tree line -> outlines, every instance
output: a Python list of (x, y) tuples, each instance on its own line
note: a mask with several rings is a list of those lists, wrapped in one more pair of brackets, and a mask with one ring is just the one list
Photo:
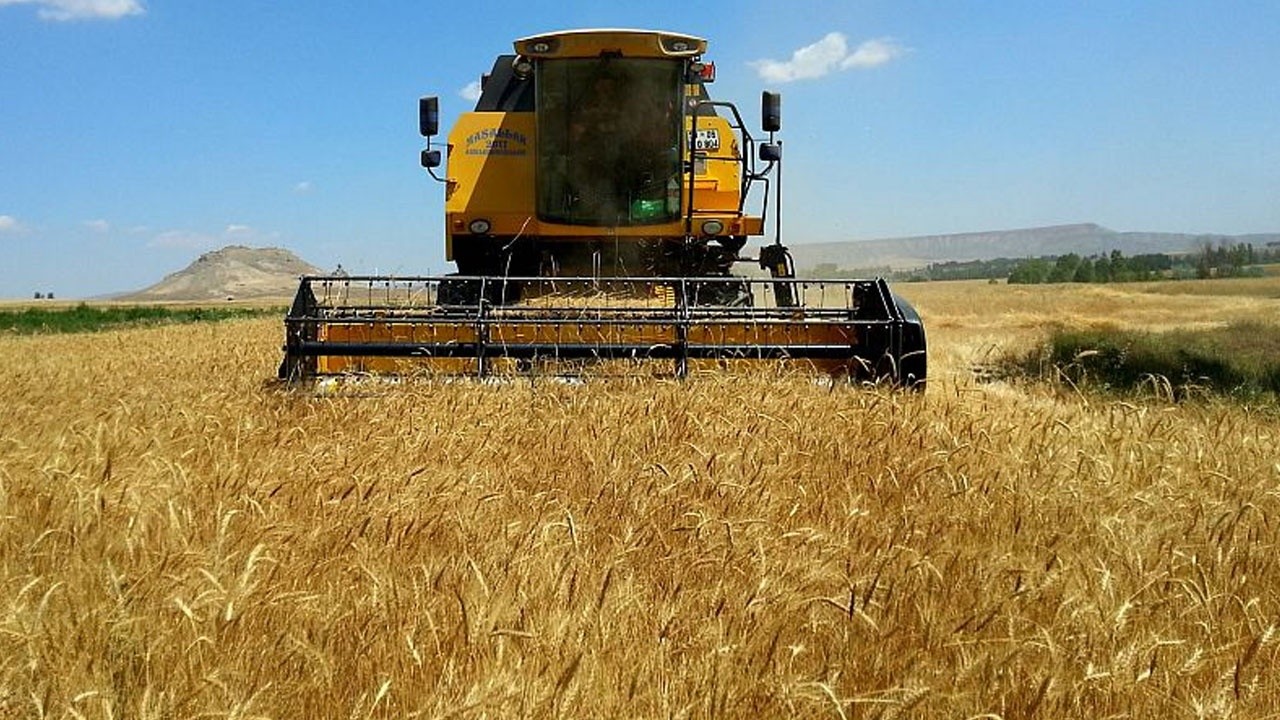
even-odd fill
[(1084, 257), (1071, 253), (1050, 259), (1042, 258), (1026, 260), (1017, 265), (1008, 276), (1008, 282), (1014, 284), (1064, 283), (1071, 282), (1094, 283), (1144, 281), (1169, 277), (1175, 265), (1174, 257), (1164, 254), (1144, 254), (1127, 257), (1117, 249), (1110, 253)]
[(1016, 284), (1076, 282), (1095, 283), (1143, 281), (1166, 279), (1261, 276), (1261, 264), (1280, 263), (1280, 247), (1255, 248), (1251, 243), (1224, 242), (1217, 245), (1206, 243), (1193, 253), (1174, 255), (1159, 253), (1127, 257), (1115, 249), (1111, 253), (1083, 257), (1074, 253), (1048, 258), (1027, 259), (1018, 264), (1008, 275), (1008, 283)]
[(1280, 263), (1280, 244), (1256, 247), (1251, 243), (1222, 242), (1217, 245), (1207, 242), (1194, 252), (1177, 254), (1155, 253), (1126, 256), (1119, 250), (1093, 255), (1068, 254), (1035, 258), (1009, 258), (931, 263), (925, 267), (904, 271), (887, 268), (865, 268), (851, 271), (842, 269), (833, 263), (820, 263), (808, 275), (821, 278), (880, 275), (897, 282), (990, 279), (1006, 279), (1013, 284), (1061, 283), (1069, 282), (1100, 283), (1200, 278), (1257, 276), (1262, 274), (1261, 265)]

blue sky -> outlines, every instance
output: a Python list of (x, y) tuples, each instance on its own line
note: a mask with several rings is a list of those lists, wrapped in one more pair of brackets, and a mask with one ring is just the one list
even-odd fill
[(1280, 3), (1167, 1), (922, 2), (651, 2), (613, 6), (592, 2), (277, 2), (141, 0), (0, 0), (0, 297), (29, 297), (37, 290), (72, 298), (139, 288), (227, 243), (286, 246), (318, 266), (405, 274), (443, 271), (442, 190), (417, 166), (416, 101), (421, 94), (440, 94), (444, 123), (468, 108), (464, 91), (516, 37), (574, 27), (645, 27), (683, 31), (708, 37), (719, 77), (711, 92), (756, 116), (761, 88), (783, 92), (786, 159), (784, 232), (790, 244), (1091, 222), (1122, 230), (1236, 233), (1280, 232)]

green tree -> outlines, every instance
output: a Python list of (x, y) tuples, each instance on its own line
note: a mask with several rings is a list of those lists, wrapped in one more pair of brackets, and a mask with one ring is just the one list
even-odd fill
[(1111, 263), (1108, 255), (1104, 253), (1098, 256), (1093, 264), (1095, 281), (1104, 283), (1113, 281)]
[(1196, 259), (1196, 277), (1202, 279), (1212, 277), (1215, 261), (1215, 255), (1213, 245), (1206, 240), (1202, 245)]
[(1089, 257), (1081, 259), (1073, 276), (1072, 281), (1078, 283), (1090, 283), (1095, 282), (1096, 274), (1094, 263)]
[(1117, 249), (1111, 251), (1110, 258), (1111, 274), (1113, 282), (1127, 282), (1135, 279), (1135, 274), (1129, 259), (1124, 257), (1122, 252)]
[(1048, 278), (1048, 282), (1055, 283), (1063, 283), (1072, 281), (1080, 262), (1080, 256), (1074, 253), (1069, 253), (1058, 257)]
[(1038, 284), (1046, 282), (1051, 269), (1050, 265), (1043, 259), (1036, 258), (1024, 261), (1015, 267), (1008, 276), (1008, 283), (1013, 284)]

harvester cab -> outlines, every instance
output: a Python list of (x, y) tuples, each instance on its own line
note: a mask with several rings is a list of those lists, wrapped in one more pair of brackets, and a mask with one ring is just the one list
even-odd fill
[[(286, 324), (285, 379), (356, 373), (581, 371), (585, 368), (646, 365), (656, 359), (680, 377), (698, 365), (767, 358), (851, 376), (923, 388), (926, 364), (923, 327), (915, 311), (880, 280), (799, 280), (781, 234), (781, 97), (763, 92), (760, 125), (767, 139), (753, 137), (734, 103), (712, 100), (706, 86), (715, 80), (715, 65), (704, 60), (706, 39), (675, 33), (631, 30), (580, 30), (524, 37), (483, 76), (477, 106), (454, 121), (441, 152), (438, 99), (426, 96), (419, 101), (419, 131), (427, 140), (419, 162), (445, 189), (445, 256), (458, 270), (444, 277), (304, 277)], [(771, 203), (773, 235), (754, 255), (743, 253), (752, 238), (764, 238)], [(751, 277), (732, 274), (739, 262), (760, 267)]]

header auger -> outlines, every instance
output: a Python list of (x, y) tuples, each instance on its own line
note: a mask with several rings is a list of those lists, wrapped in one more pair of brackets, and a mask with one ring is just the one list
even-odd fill
[[(285, 357), (279, 372), (284, 379), (357, 374), (613, 373), (641, 366), (684, 377), (693, 368), (765, 360), (922, 389), (926, 378), (925, 335), (917, 312), (879, 280), (799, 280), (781, 236), (781, 99), (776, 93), (762, 93), (761, 125), (768, 138), (753, 137), (733, 104), (711, 100), (705, 87), (715, 79), (715, 66), (703, 60), (706, 40), (682, 34), (632, 30), (580, 30), (525, 37), (485, 75), (475, 110), (461, 115), (447, 136), (447, 164), (431, 142), (440, 130), (437, 98), (420, 99), (420, 133), (428, 139), (420, 164), (445, 187), (445, 253), (458, 272), (442, 277), (304, 277), (286, 322)], [(764, 236), (771, 194), (774, 236), (754, 257), (741, 255), (751, 238)], [(757, 263), (770, 277), (746, 278), (730, 274), (736, 262)], [(758, 186), (758, 215), (747, 208), (751, 191)]]

